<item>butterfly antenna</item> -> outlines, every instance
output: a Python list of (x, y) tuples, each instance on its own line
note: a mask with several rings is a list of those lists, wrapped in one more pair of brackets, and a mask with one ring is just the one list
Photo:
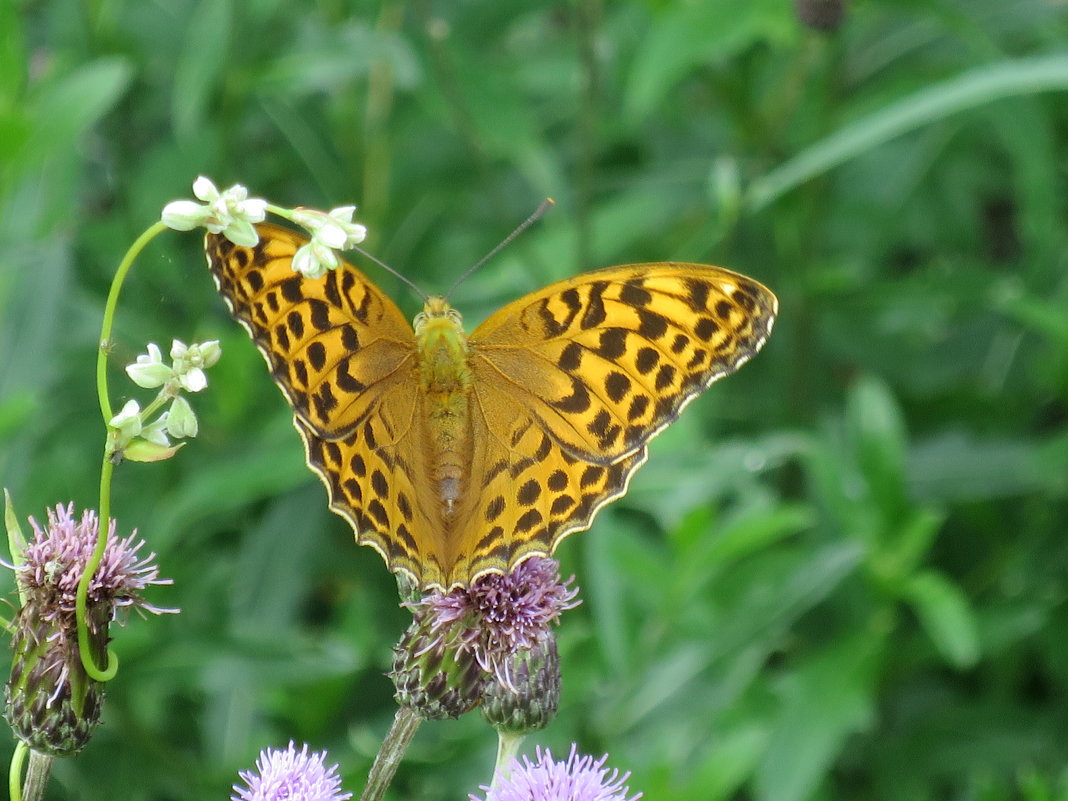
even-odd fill
[(386, 263), (361, 248), (353, 246), (350, 249), (358, 253), (383, 268), (409, 286), (421, 299), (425, 303), (428, 299), (428, 295), (409, 279)]
[(541, 218), (556, 202), (551, 198), (546, 198), (534, 212), (488, 253), (462, 274), (449, 289), (445, 297), (451, 296), (453, 290), (484, 264), (514, 240), (520, 234)]

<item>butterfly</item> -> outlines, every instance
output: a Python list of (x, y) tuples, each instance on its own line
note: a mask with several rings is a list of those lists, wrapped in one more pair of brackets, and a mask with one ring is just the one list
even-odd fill
[(327, 487), (330, 508), (353, 525), (358, 542), (375, 547), (392, 571), (407, 574), (419, 587), (449, 590), (491, 572), (505, 572), (525, 558), (550, 555), (566, 535), (588, 528), (599, 509), (625, 493), (631, 476), (646, 461), (646, 445), (712, 382), (735, 371), (765, 345), (777, 311), (777, 298), (759, 282), (719, 267), (671, 262), (610, 267), (560, 281), (503, 306), (467, 336), (459, 313), (442, 297), (430, 297), (412, 326), (394, 302), (348, 262), (315, 280), (292, 271), (293, 254), (308, 240), (285, 227), (260, 223), (258, 245), (246, 248), (209, 233), (205, 245), (211, 272), (232, 316), (247, 329), (292, 409), (310, 466)]

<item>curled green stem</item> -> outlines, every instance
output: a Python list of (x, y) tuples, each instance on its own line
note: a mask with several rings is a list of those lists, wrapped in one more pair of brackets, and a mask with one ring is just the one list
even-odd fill
[[(89, 646), (89, 633), (86, 621), (87, 597), (89, 584), (103, 556), (110, 527), (110, 486), (114, 466), (109, 453), (110, 432), (105, 442), (105, 456), (102, 463), (98, 512), (100, 522), (96, 547), (83, 573), (77, 589), (76, 602), (76, 616), (80, 657), (88, 677), (97, 681), (109, 681), (117, 672), (119, 659), (108, 649), (106, 668), (100, 668), (95, 664)], [(106, 428), (114, 415), (108, 392), (107, 371), (107, 356), (111, 346), (111, 335), (122, 285), (136, 258), (153, 238), (168, 228), (163, 222), (156, 222), (140, 235), (129, 248), (116, 270), (105, 305), (97, 356), (96, 379), (98, 400)]]
[(21, 741), (17, 743), (11, 760), (9, 772), (9, 796), (12, 801), (21, 801), (22, 797), (21, 792), (21, 785), (22, 769), (29, 750), (27, 744)]

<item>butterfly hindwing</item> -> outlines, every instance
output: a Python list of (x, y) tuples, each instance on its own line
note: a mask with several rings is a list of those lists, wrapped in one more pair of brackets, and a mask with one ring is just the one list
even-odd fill
[(459, 554), (460, 574), (476, 575), (489, 570), (504, 571), (530, 555), (550, 555), (567, 534), (588, 529), (601, 506), (625, 493), (631, 473), (646, 460), (644, 447), (610, 465), (593, 464), (571, 456), (546, 432), (540, 420), (509, 398), (500, 396), (498, 387), (477, 380), (474, 387), (472, 485), (461, 511), (464, 529), (471, 532), (470, 545)]

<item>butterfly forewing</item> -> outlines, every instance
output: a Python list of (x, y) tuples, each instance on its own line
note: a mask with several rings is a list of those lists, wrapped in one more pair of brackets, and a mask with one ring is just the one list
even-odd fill
[(594, 464), (611, 464), (639, 449), (674, 418), (689, 401), (716, 380), (733, 372), (761, 348), (770, 332), (777, 309), (775, 296), (759, 283), (732, 272), (708, 266), (682, 263), (658, 263), (614, 267), (562, 281), (505, 306), (475, 330), (470, 339), (477, 382), (512, 397), (534, 412), (544, 430), (570, 455)]
[(441, 527), (426, 516), (434, 501), (428, 497), (420, 438), (412, 433), (418, 386), (413, 378), (415, 354), (412, 328), (395, 304), (354, 268), (347, 264), (319, 279), (305, 279), (291, 269), (293, 254), (306, 240), (279, 226), (259, 225), (260, 243), (252, 248), (239, 247), (220, 236), (209, 234), (205, 241), (210, 268), (233, 316), (248, 330), (295, 413), (295, 425), (304, 442), (309, 465), (327, 485), (331, 509), (351, 522), (360, 543), (370, 544), (383, 555), (390, 567), (438, 582), (443, 575), (433, 538)]
[(238, 247), (220, 235), (207, 235), (206, 246), (210, 268), (233, 315), (246, 327), (270, 367), (271, 373), (298, 415), (315, 431), (330, 437), (345, 436), (365, 419), (391, 381), (409, 381), (414, 361), (413, 330), (398, 306), (352, 266), (328, 272), (321, 280), (307, 280), (291, 269), (293, 254), (306, 240), (279, 225), (259, 225), (260, 241), (254, 248)]

